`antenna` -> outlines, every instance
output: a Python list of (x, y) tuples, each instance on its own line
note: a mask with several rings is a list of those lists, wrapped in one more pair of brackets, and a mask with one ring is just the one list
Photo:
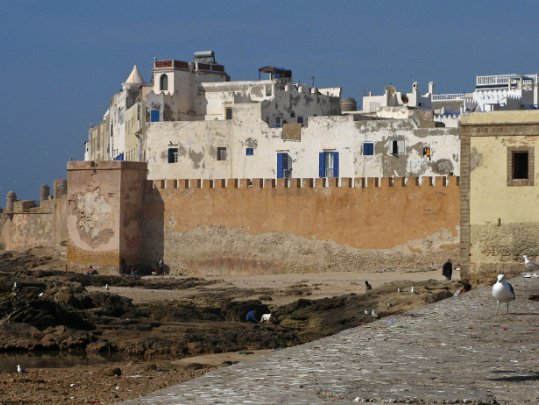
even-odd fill
[(311, 76), (312, 82), (312, 86), (314, 89), (315, 85), (315, 76)]

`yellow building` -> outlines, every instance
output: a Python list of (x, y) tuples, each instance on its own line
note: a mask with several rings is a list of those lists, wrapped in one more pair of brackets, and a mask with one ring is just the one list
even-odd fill
[(525, 111), (506, 111), (470, 114), (462, 118), (460, 131), (461, 137), (461, 255), (463, 275), (475, 279), (494, 278), (499, 273), (513, 273), (525, 271), (523, 255), (534, 257), (539, 255), (539, 162), (534, 151), (539, 148), (539, 111)]

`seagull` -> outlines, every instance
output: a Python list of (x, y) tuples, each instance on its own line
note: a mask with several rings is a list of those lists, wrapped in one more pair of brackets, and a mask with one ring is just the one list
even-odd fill
[(104, 288), (106, 289), (104, 290), (109, 290), (109, 287), (107, 283)]
[(392, 306), (391, 302), (387, 302), (387, 304), (386, 304), (388, 308), (392, 307)]
[(512, 285), (505, 280), (505, 275), (500, 273), (497, 277), (497, 282), (493, 285), (492, 289), (492, 293), (493, 297), (497, 299), (497, 303), (496, 314), (498, 314), (499, 306), (500, 302), (506, 303), (507, 307), (507, 314), (508, 312), (509, 302), (515, 299), (515, 293)]
[(19, 364), (17, 364), (17, 372), (20, 373), (24, 373), (27, 371)]
[(398, 287), (397, 290), (398, 293), (402, 292), (401, 291), (400, 287)]
[(40, 292), (38, 295), (38, 297), (42, 297), (44, 294), (44, 292)]
[(414, 286), (412, 286), (410, 292), (410, 293), (414, 294), (415, 293)]
[(12, 291), (16, 291), (19, 287), (17, 282), (15, 281), (12, 288)]
[(374, 309), (372, 309), (371, 314), (372, 317), (374, 318), (378, 318), (378, 314), (376, 313)]
[(366, 309), (365, 308), (364, 313), (365, 315), (369, 315), (371, 313)]
[(533, 271), (539, 269), (539, 267), (536, 263), (531, 260), (525, 255), (523, 257), (525, 262), (525, 266), (528, 271)]

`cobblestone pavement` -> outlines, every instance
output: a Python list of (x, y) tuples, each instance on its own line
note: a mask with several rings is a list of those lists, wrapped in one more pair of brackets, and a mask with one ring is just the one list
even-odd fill
[(307, 344), (273, 352), (268, 356), (251, 360), (213, 371), (200, 378), (156, 392), (124, 404), (289, 404), (352, 403), (356, 402), (437, 404), (458, 403), (481, 404), (539, 404), (539, 301), (529, 299), (539, 295), (539, 278), (525, 279), (521, 277), (511, 280), (518, 297), (510, 305), (510, 314), (495, 314), (496, 302), (491, 296), (490, 288), (481, 288), (398, 316), (390, 317)]

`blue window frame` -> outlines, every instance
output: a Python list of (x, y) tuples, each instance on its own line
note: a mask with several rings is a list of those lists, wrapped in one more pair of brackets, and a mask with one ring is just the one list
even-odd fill
[(323, 178), (326, 177), (332, 178), (339, 177), (339, 152), (333, 151), (325, 151), (319, 153), (319, 177)]
[(370, 142), (365, 142), (363, 145), (363, 155), (374, 155), (374, 143)]
[(253, 156), (254, 154), (254, 148), (246, 148), (246, 156)]
[(155, 109), (153, 110), (151, 110), (151, 114), (150, 119), (151, 122), (159, 122), (160, 120), (160, 111)]
[(288, 153), (284, 152), (277, 152), (277, 178), (290, 178), (292, 175), (292, 160)]

